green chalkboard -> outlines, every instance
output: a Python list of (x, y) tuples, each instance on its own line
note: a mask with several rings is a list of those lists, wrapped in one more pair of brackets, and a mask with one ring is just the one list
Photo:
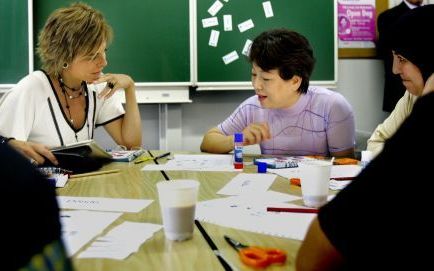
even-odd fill
[[(190, 82), (190, 60), (189, 15), (189, 0), (160, 0), (127, 0), (123, 1), (117, 0), (87, 0), (82, 1), (101, 11), (114, 30), (114, 39), (107, 52), (108, 64), (104, 71), (109, 72), (129, 74), (137, 82)], [(34, 8), (34, 30), (35, 42), (37, 39), (37, 35), (51, 12), (57, 8), (66, 6), (75, 1), (59, 0), (55, 1), (35, 0), (33, 4)], [(35, 55), (35, 68), (40, 67), (40, 61)]]
[[(279, 27), (291, 28), (305, 35), (311, 41), (317, 61), (311, 80), (316, 81), (336, 81), (336, 40), (334, 18), (335, 0), (270, 0), (274, 15), (273, 17), (265, 18), (262, 3), (268, 1), (236, 0), (220, 0), (223, 6), (217, 15), (220, 25), (208, 28), (202, 27), (202, 19), (212, 17), (207, 11), (217, 0), (199, 0), (195, 1), (181, 0), (128, 0), (124, 1), (114, 0), (84, 0), (89, 4), (102, 12), (114, 30), (115, 38), (107, 53), (109, 63), (104, 72), (125, 73), (131, 75), (137, 83), (182, 83), (181, 85), (198, 85), (202, 82), (243, 82), (250, 81), (250, 66), (241, 52), (247, 38), (252, 39), (264, 30)], [(27, 1), (3, 0), (0, 3), (0, 31), (4, 39), (0, 44), (0, 83), (15, 83), (28, 72), (28, 30)], [(35, 47), (38, 34), (50, 13), (58, 7), (67, 6), (76, 0), (59, 0), (53, 1), (33, 0), (33, 35)], [(234, 50), (238, 51), (239, 59), (226, 66), (221, 57)], [(220, 31), (218, 46), (214, 47), (208, 45), (211, 29)], [(223, 19), (224, 14), (232, 15), (233, 31), (223, 31)], [(241, 33), (236, 25), (249, 19), (253, 20), (254, 28)], [(191, 19), (198, 25), (190, 25), (190, 19), (195, 13), (190, 14), (190, 3), (196, 4), (196, 17)], [(190, 34), (191, 28), (196, 35), (196, 44), (190, 44)], [(34, 56), (35, 69), (41, 68), (39, 58)], [(193, 57), (196, 61), (190, 62), (190, 48), (195, 50)]]
[(27, 1), (21, 0), (0, 0), (0, 32), (2, 39), (0, 43), (0, 83), (9, 84), (15, 84), (19, 79), (27, 74), (29, 69), (28, 60), (28, 30)]
[[(313, 48), (316, 59), (316, 65), (311, 80), (316, 81), (335, 81), (336, 40), (334, 21), (334, 0), (270, 0), (274, 16), (266, 18), (262, 3), (266, 1), (239, 0), (219, 1), (224, 5), (215, 15), (218, 19), (218, 26), (203, 28), (202, 20), (213, 16), (207, 11), (217, 0), (199, 0), (197, 4), (197, 58), (198, 82), (225, 82), (250, 81), (250, 74), (251, 68), (246, 58), (241, 52), (247, 39), (253, 40), (258, 34), (267, 29), (283, 27), (295, 30), (308, 38)], [(233, 31), (223, 31), (223, 18), (225, 14), (232, 15)], [(239, 59), (228, 64), (223, 63), (222, 57), (236, 49)], [(208, 45), (212, 29), (220, 31), (218, 42), (216, 47)], [(254, 27), (244, 32), (240, 32), (237, 25), (250, 19), (253, 21)]]

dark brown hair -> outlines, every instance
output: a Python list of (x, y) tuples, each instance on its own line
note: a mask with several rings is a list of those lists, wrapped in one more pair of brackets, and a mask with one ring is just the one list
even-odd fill
[(274, 69), (278, 69), (280, 77), (284, 80), (290, 80), (294, 75), (301, 76), (302, 82), (298, 91), (301, 93), (306, 93), (309, 86), (309, 79), (313, 70), (315, 62), (312, 49), (307, 39), (297, 32), (286, 29), (274, 29), (263, 32), (255, 38), (251, 47), (249, 57), (249, 61), (259, 66), (262, 70), (267, 71)]

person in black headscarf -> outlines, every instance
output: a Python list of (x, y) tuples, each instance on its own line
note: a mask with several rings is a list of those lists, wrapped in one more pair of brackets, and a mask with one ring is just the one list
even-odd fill
[(406, 88), (402, 85), (401, 80), (396, 74), (393, 74), (392, 69), (393, 59), (392, 50), (386, 41), (386, 36), (393, 30), (394, 24), (398, 21), (400, 17), (404, 15), (412, 9), (421, 5), (424, 0), (403, 0), (400, 4), (384, 11), (385, 12), (380, 13), (377, 20), (378, 37), (377, 46), (377, 51), (379, 58), (383, 59), (385, 77), (384, 88), (383, 107), (383, 111), (388, 112), (392, 112), (399, 99), (402, 97), (405, 92)]
[(404, 95), (399, 101), (395, 108), (388, 118), (381, 124), (379, 124), (369, 139), (367, 145), (367, 149), (377, 155), (384, 146), (384, 142), (393, 135), (402, 123), (409, 115), (417, 98), (422, 95), (422, 91), (429, 77), (434, 71), (434, 50), (431, 44), (426, 40), (430, 30), (434, 28), (434, 23), (432, 15), (432, 5), (428, 5), (411, 10), (405, 15), (394, 25), (393, 30), (385, 38), (388, 45), (393, 51), (394, 63), (392, 71), (401, 78), (401, 82), (407, 90)]
[[(434, 77), (432, 70), (434, 66), (434, 53), (425, 54), (431, 45), (424, 40), (431, 30), (434, 23), (434, 5), (428, 5), (414, 10), (400, 20), (401, 32), (396, 32), (390, 41), (394, 49), (394, 71), (400, 74), (408, 88), (412, 85), (422, 84), (421, 97), (415, 104), (413, 111), (396, 132), (385, 144), (384, 150), (343, 190), (330, 202), (320, 209), (317, 218), (312, 222), (297, 256), (297, 270), (424, 270), (432, 264), (432, 252), (428, 248), (432, 245), (434, 222), (426, 217), (432, 212), (432, 196), (434, 188), (431, 180), (434, 148), (434, 133), (430, 125), (434, 110)], [(415, 24), (424, 26), (424, 36), (418, 36), (411, 32)], [(412, 63), (418, 63), (417, 67)]]

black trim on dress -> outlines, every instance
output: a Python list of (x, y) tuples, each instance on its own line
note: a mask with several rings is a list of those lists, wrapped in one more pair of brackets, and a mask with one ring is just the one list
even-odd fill
[(95, 127), (97, 127), (105, 125), (118, 119), (123, 118), (125, 114), (122, 114), (114, 118), (100, 124), (95, 124)]
[(62, 137), (60, 131), (55, 114), (54, 113), (53, 107), (51, 101), (49, 97), (48, 96), (47, 100), (50, 110), (55, 126), (57, 133), (62, 147), (63, 145), (64, 147), (64, 142)]

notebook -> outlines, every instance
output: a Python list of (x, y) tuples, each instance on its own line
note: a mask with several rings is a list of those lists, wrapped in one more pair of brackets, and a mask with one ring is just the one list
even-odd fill
[(92, 140), (87, 140), (67, 145), (52, 148), (51, 150), (56, 156), (56, 153), (63, 153), (82, 152), (82, 150), (87, 150), (87, 156), (96, 159), (113, 159), (112, 155), (107, 152), (97, 144), (95, 140), (91, 139)]

